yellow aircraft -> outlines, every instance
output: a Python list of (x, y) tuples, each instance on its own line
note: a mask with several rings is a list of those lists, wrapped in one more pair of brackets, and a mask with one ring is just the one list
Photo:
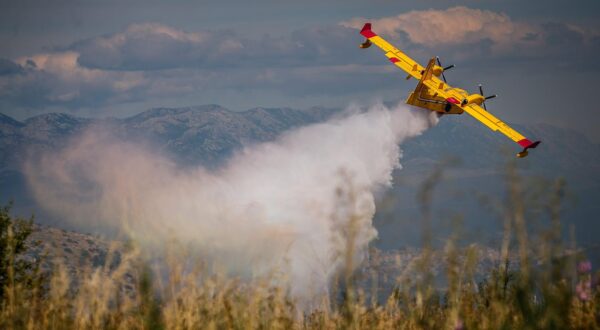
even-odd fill
[[(366, 23), (360, 32), (366, 39), (359, 48), (367, 48), (374, 44), (381, 48), (390, 61), (398, 67), (408, 73), (407, 79), (413, 77), (420, 80), (415, 89), (409, 96), (405, 103), (437, 112), (438, 115), (449, 114), (460, 114), (466, 112), (494, 131), (499, 131), (520, 145), (524, 149), (516, 155), (521, 158), (528, 155), (528, 149), (536, 148), (541, 141), (532, 142), (487, 111), (485, 100), (496, 97), (496, 95), (484, 96), (481, 85), (479, 85), (480, 94), (470, 94), (462, 89), (451, 87), (447, 82), (443, 72), (455, 66), (443, 67), (438, 57), (430, 59), (426, 68), (422, 66), (379, 36), (371, 30), (371, 23)], [(443, 80), (439, 79), (440, 75)]]

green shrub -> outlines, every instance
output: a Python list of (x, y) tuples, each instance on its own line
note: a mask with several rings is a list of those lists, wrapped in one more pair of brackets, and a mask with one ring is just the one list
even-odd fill
[(28, 260), (18, 258), (26, 249), (25, 243), (33, 229), (33, 217), (29, 219), (25, 219), (19, 218), (13, 219), (10, 214), (12, 206), (12, 202), (7, 205), (0, 208), (0, 299), (3, 299), (5, 295), (5, 290), (10, 281), (24, 281), (32, 267), (32, 262)]

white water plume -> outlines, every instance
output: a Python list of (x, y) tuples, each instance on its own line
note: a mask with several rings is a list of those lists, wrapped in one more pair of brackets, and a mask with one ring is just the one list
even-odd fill
[(377, 234), (371, 222), (375, 211), (374, 194), (377, 190), (390, 186), (392, 169), (399, 167), (401, 152), (398, 145), (407, 138), (420, 134), (437, 120), (427, 112), (399, 106), (391, 110), (380, 104), (365, 111), (355, 110), (343, 117), (289, 131), (273, 142), (250, 146), (236, 155), (221, 169), (210, 171), (203, 168), (183, 169), (169, 159), (154, 152), (148, 148), (115, 139), (108, 133), (95, 128), (75, 139), (62, 151), (44, 155), (26, 164), (25, 171), (32, 190), (42, 206), (82, 230), (120, 230), (146, 245), (159, 246), (171, 238), (193, 245), (210, 257), (223, 263), (230, 271), (242, 275), (259, 275), (276, 267), (288, 270), (291, 294), (304, 300), (326, 292), (330, 281), (343, 264), (343, 251), (348, 245), (348, 221), (355, 227), (352, 243), (353, 254), (358, 261), (363, 256), (368, 244)]

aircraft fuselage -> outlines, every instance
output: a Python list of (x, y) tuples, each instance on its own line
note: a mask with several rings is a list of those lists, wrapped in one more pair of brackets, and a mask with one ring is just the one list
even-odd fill
[[(407, 104), (423, 108), (443, 114), (461, 114), (465, 111), (462, 108), (440, 96), (434, 90), (433, 92), (428, 88), (423, 88), (419, 91), (416, 90), (410, 93), (406, 101)], [(456, 100), (465, 105), (474, 103), (479, 105), (483, 102), (484, 97), (478, 94), (470, 94), (464, 90), (458, 88), (448, 87), (443, 90), (448, 91), (452, 90), (464, 96), (462, 100)]]

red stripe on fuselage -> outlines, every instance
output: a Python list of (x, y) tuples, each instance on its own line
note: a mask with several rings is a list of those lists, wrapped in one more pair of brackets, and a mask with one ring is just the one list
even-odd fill
[(400, 61), (398, 58), (392, 57), (388, 59), (391, 61), (389, 62), (395, 63)]
[(446, 99), (447, 102), (455, 104), (459, 104), (461, 102), (456, 99), (452, 97), (450, 97)]

